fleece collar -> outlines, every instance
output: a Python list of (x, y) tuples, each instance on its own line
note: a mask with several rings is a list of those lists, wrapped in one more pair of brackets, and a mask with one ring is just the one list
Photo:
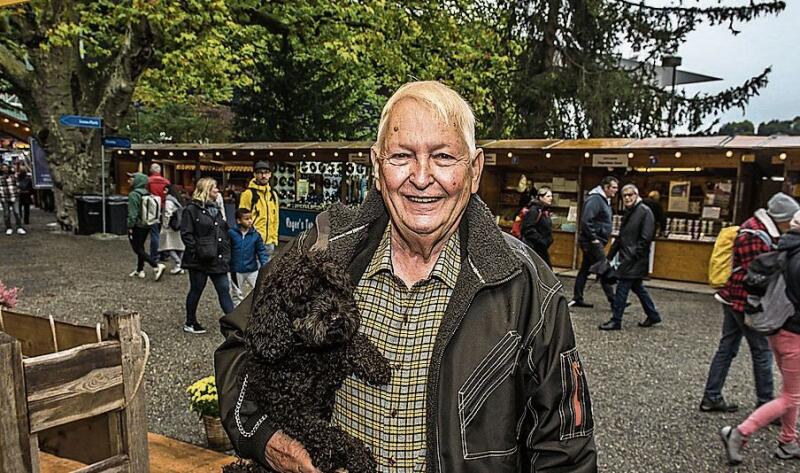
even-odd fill
[[(479, 281), (484, 284), (491, 284), (505, 280), (519, 271), (523, 266), (505, 239), (486, 204), (477, 195), (472, 194), (459, 227), (459, 234), (461, 250), (462, 272), (467, 264)], [(333, 246), (346, 245), (344, 260), (348, 260), (366, 245), (366, 237), (368, 233), (382, 235), (388, 223), (389, 219), (382, 197), (377, 190), (371, 189), (361, 207), (352, 210), (338, 203), (330, 208), (330, 224), (331, 228), (330, 241)]]
[(769, 234), (773, 238), (779, 238), (781, 234), (776, 225), (765, 209), (761, 208), (754, 213), (754, 215), (766, 228)]
[(603, 190), (601, 185), (598, 185), (590, 191), (588, 195), (595, 195), (593, 194), (600, 195), (610, 206), (611, 204), (611, 199), (607, 197), (607, 196)]

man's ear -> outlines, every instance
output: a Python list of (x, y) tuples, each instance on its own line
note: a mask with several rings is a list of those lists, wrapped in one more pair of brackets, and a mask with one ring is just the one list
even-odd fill
[(474, 194), (478, 192), (479, 187), (483, 169), (484, 165), (484, 154), (483, 149), (477, 148), (475, 152), (475, 156), (470, 163), (471, 189), (471, 193)]
[(372, 166), (375, 185), (376, 190), (381, 191), (380, 171), (379, 152), (375, 145), (370, 148), (370, 158)]

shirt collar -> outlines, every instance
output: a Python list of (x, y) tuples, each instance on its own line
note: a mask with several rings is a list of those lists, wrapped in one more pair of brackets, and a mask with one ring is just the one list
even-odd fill
[[(459, 233), (457, 230), (447, 241), (430, 275), (429, 279), (436, 278), (444, 282), (446, 286), (451, 289), (455, 288), (458, 275), (460, 268), (460, 238)], [(365, 278), (370, 279), (380, 272), (387, 272), (394, 275), (391, 256), (391, 221), (386, 227), (380, 242), (364, 274)]]

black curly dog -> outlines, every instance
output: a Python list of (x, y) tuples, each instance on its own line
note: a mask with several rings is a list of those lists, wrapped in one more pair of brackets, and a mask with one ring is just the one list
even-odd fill
[[(350, 473), (372, 473), (376, 471), (376, 461), (364, 443), (330, 423), (337, 390), (351, 373), (373, 386), (388, 384), (391, 375), (389, 363), (365, 335), (359, 334), (360, 316), (353, 294), (353, 286), (348, 273), (324, 252), (303, 252), (296, 250), (284, 256), (264, 279), (256, 293), (252, 314), (245, 333), (248, 358), (240, 375), (246, 399), (254, 401), (266, 412), (265, 422), (302, 443), (308, 452), (315, 467), (325, 473), (344, 468)], [(238, 462), (222, 470), (228, 473), (275, 471), (250, 462)]]

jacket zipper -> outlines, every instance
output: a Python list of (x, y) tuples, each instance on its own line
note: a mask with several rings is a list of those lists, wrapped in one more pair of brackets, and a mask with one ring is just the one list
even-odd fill
[(573, 410), (575, 414), (574, 421), (575, 427), (581, 427), (583, 419), (581, 402), (579, 397), (579, 393), (582, 389), (581, 385), (580, 368), (577, 361), (572, 361), (571, 367), (572, 367), (573, 386), (572, 403)]

